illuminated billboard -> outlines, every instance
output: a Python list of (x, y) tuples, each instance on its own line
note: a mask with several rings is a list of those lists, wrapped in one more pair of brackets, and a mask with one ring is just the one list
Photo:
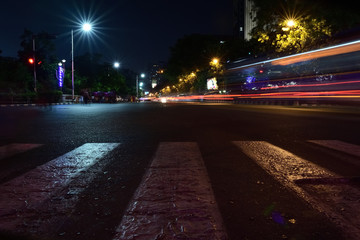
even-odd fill
[(213, 78), (207, 79), (207, 89), (210, 90), (218, 90), (218, 87), (216, 78), (215, 77)]

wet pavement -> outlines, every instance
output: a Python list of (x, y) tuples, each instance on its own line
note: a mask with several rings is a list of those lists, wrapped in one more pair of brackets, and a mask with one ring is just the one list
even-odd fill
[[(0, 150), (1, 154), (0, 187), (2, 196), (0, 214), (0, 239), (134, 239), (147, 231), (144, 222), (153, 222), (152, 227), (159, 229), (149, 239), (354, 239), (358, 233), (357, 209), (359, 185), (339, 183), (332, 179), (356, 179), (359, 172), (359, 157), (342, 146), (360, 147), (359, 112), (343, 109), (312, 109), (266, 106), (252, 106), (209, 104), (195, 104), (126, 103), (122, 104), (104, 104), (53, 106), (52, 108), (26, 107), (0, 109)], [(262, 149), (269, 149), (258, 153), (271, 168), (264, 167), (252, 154)], [(159, 148), (166, 154), (159, 161)], [(316, 140), (328, 145), (324, 146), (310, 142)], [(329, 149), (334, 143), (341, 149)], [(236, 146), (238, 142), (246, 143), (240, 148)], [(324, 183), (318, 179), (330, 180)]]

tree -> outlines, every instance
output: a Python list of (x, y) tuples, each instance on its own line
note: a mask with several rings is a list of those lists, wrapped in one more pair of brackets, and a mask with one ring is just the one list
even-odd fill
[(171, 48), (171, 53), (167, 68), (165, 72), (165, 75), (171, 84), (177, 83), (179, 76), (186, 74), (208, 67), (209, 61), (214, 57), (223, 57), (225, 54), (225, 49), (222, 43), (219, 41), (224, 39), (218, 36), (204, 35), (195, 34), (186, 36), (178, 40), (174, 47)]
[(88, 53), (86, 53), (83, 55), (75, 57), (74, 62), (75, 60), (75, 71), (77, 75), (83, 77), (83, 78), (80, 85), (80, 89), (89, 88), (94, 89), (92, 88), (96, 88), (99, 80), (99, 77), (102, 73), (102, 55), (97, 53), (92, 54)]
[(125, 78), (122, 74), (117, 71), (119, 70), (114, 69), (111, 64), (106, 63), (102, 65), (102, 74), (99, 76), (96, 90), (101, 91), (114, 91), (119, 94), (125, 95), (127, 93), (128, 89), (126, 85)]
[[(260, 41), (259, 47), (261, 51), (269, 53), (276, 53), (282, 52), (291, 53), (303, 51), (313, 48), (317, 48), (331, 40), (330, 36), (355, 26), (360, 23), (360, 19), (355, 2), (349, 0), (339, 1), (328, 1), (322, 0), (314, 1), (306, 0), (302, 1), (288, 0), (266, 1), (268, 0), (253, 0), (255, 4), (256, 20), (256, 26), (252, 32), (252, 37)], [(283, 30), (285, 21), (291, 19), (295, 19), (298, 25), (286, 31)]]
[(330, 27), (326, 23), (324, 19), (320, 21), (316, 19), (311, 19), (310, 15), (296, 19), (288, 19), (280, 21), (276, 27), (275, 25), (270, 32), (258, 32), (258, 41), (265, 44), (266, 46), (270, 46), (276, 52), (281, 53), (285, 53), (289, 54), (301, 52), (311, 49), (315, 46), (319, 46), (327, 37), (330, 37), (331, 33)]
[[(57, 66), (57, 59), (55, 53), (55, 44), (51, 40), (55, 38), (53, 35), (51, 35), (44, 31), (37, 34), (35, 34), (26, 28), (21, 36), (21, 50), (18, 51), (19, 60), (23, 63), (27, 63), (29, 58), (34, 56), (33, 45), (35, 42), (35, 58), (36, 62), (34, 62), (36, 68), (37, 80), (37, 88), (41, 91), (45, 91), (54, 90), (56, 87), (56, 80), (55, 73)], [(28, 69), (32, 74), (34, 66), (29, 64)]]
[(0, 57), (0, 90), (6, 92), (10, 90), (20, 92), (30, 91), (33, 79), (31, 74), (29, 73), (25, 64), (13, 58), (5, 57)]

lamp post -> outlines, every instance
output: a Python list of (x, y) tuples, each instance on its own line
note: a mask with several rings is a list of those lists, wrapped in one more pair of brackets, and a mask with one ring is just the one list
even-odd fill
[[(138, 99), (139, 91), (139, 75), (137, 75), (136, 78), (136, 96)], [(146, 76), (144, 75), (146, 74), (142, 73), (140, 75), (141, 78), (144, 78)]]
[(33, 67), (34, 83), (34, 91), (37, 92), (37, 82), (36, 67), (36, 60), (35, 56), (36, 58), (35, 49), (36, 51), (35, 47), (36, 49), (35, 44), (35, 37), (37, 36), (33, 35), (32, 36), (33, 52)]
[(71, 30), (71, 40), (72, 52), (71, 50), (72, 55), (71, 60), (72, 58), (72, 101), (74, 101), (74, 51), (73, 36), (73, 30)]
[[(74, 102), (74, 45), (73, 32), (73, 28), (71, 31), (71, 43), (72, 49), (71, 54), (72, 52), (72, 58), (71, 56), (72, 60), (72, 99)], [(89, 23), (84, 23), (82, 26), (82, 30), (86, 32), (90, 32), (92, 28), (92, 25)]]

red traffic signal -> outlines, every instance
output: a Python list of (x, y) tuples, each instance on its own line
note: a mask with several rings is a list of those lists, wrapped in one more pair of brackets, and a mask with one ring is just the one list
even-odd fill
[(34, 59), (33, 58), (29, 58), (28, 61), (30, 64), (34, 64)]

